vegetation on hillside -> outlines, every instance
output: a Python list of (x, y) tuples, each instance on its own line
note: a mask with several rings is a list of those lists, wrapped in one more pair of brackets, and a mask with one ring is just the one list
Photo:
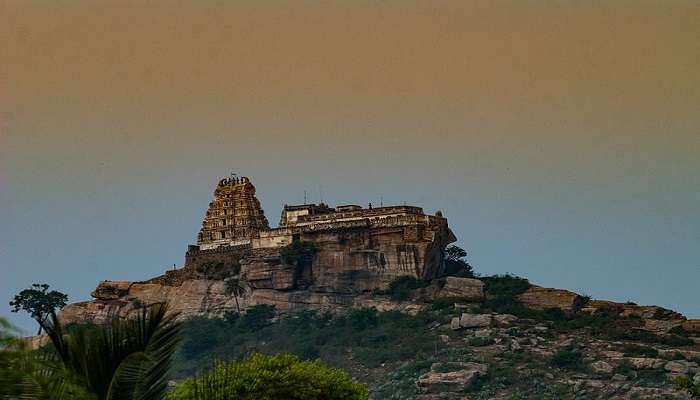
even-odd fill
[(226, 319), (196, 319), (185, 322), (183, 345), (178, 355), (176, 375), (182, 377), (192, 375), (210, 366), (210, 354), (216, 354), (219, 359), (241, 359), (253, 353), (274, 354), (281, 352), (293, 353), (304, 360), (320, 359), (334, 366), (350, 370), (358, 368), (373, 368), (385, 363), (397, 362), (411, 359), (420, 354), (429, 354), (435, 351), (437, 337), (430, 324), (436, 322), (445, 323), (450, 321), (445, 312), (432, 310), (423, 311), (414, 316), (398, 312), (387, 312), (381, 313), (374, 309), (358, 309), (341, 316), (305, 310), (295, 314), (281, 316), (275, 323), (270, 322), (274, 314), (268, 306), (256, 306), (239, 316), (228, 315)]
[(281, 248), (280, 253), (281, 259), (287, 264), (293, 265), (300, 267), (307, 265), (312, 261), (317, 249), (313, 242), (299, 240), (297, 239), (290, 244)]
[(367, 398), (367, 390), (364, 385), (353, 382), (352, 378), (344, 371), (329, 367), (319, 360), (303, 361), (291, 354), (286, 353), (270, 356), (255, 353), (244, 360), (236, 362), (216, 362), (212, 370), (203, 375), (188, 379), (178, 384), (173, 393), (168, 396), (168, 400), (275, 400), (279, 399), (298, 400), (363, 400)]

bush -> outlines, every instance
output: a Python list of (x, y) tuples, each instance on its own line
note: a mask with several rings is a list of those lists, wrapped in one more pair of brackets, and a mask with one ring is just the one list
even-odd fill
[(527, 279), (508, 274), (503, 275), (497, 275), (480, 278), (485, 284), (485, 290), (488, 294), (498, 298), (514, 299), (518, 295), (523, 293), (531, 286)]
[(687, 391), (693, 398), (700, 398), (700, 383), (694, 383), (691, 379), (687, 377), (682, 376), (677, 378), (673, 381), (675, 385), (678, 389)]
[(656, 358), (659, 353), (657, 349), (651, 347), (633, 344), (628, 344), (623, 347), (622, 351), (623, 351), (625, 356), (630, 357), (647, 357)]
[(406, 300), (410, 297), (411, 291), (429, 286), (429, 282), (420, 280), (410, 276), (400, 276), (392, 281), (385, 293), (390, 296), (392, 300)]
[(648, 369), (646, 370), (641, 370), (637, 371), (637, 382), (640, 386), (653, 387), (658, 387), (664, 385), (667, 381), (666, 371), (663, 369)]
[(305, 400), (367, 400), (367, 390), (363, 385), (355, 383), (347, 373), (339, 369), (331, 368), (320, 361), (302, 361), (292, 354), (280, 354), (273, 357), (255, 353), (244, 361), (215, 364), (213, 370), (201, 377), (188, 379), (178, 385), (168, 398), (172, 400), (206, 400), (210, 399), (225, 400), (231, 399), (242, 400), (271, 400), (282, 399)]
[(378, 313), (375, 308), (363, 308), (361, 309), (356, 309), (351, 311), (347, 317), (350, 322), (351, 327), (357, 331), (364, 330), (368, 328), (377, 326), (379, 322)]
[(252, 331), (256, 331), (269, 324), (271, 319), (275, 316), (275, 307), (270, 305), (263, 304), (257, 305), (248, 308), (243, 316), (238, 319), (238, 327), (244, 330)]
[(564, 349), (556, 352), (549, 360), (549, 365), (558, 368), (566, 369), (579, 370), (583, 368), (582, 355), (579, 351), (568, 349)]
[(496, 341), (492, 338), (488, 337), (473, 337), (468, 340), (468, 344), (471, 346), (478, 347), (488, 346), (494, 344), (495, 342)]
[(231, 276), (236, 275), (240, 273), (240, 265), (236, 259), (233, 264), (227, 266), (222, 262), (207, 262), (196, 266), (196, 271), (202, 274), (209, 279), (218, 280), (222, 280)]
[(689, 346), (695, 344), (692, 340), (686, 337), (672, 334), (666, 335), (658, 335), (648, 331), (637, 329), (630, 329), (618, 332), (613, 337), (614, 339), (623, 340), (638, 341), (651, 344), (662, 344), (670, 346)]
[(295, 240), (289, 245), (285, 246), (280, 249), (280, 257), (284, 263), (299, 267), (307, 265), (311, 263), (317, 250), (314, 242)]

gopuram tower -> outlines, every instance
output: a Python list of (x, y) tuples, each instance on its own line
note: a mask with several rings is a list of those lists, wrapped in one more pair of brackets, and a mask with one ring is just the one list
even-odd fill
[(214, 192), (214, 199), (209, 205), (200, 231), (198, 235), (198, 244), (201, 250), (206, 250), (216, 248), (220, 246), (232, 246), (250, 243), (251, 237), (255, 237), (262, 230), (269, 230), (269, 225), (258, 200), (255, 195), (256, 190), (248, 177), (231, 177), (220, 180)]

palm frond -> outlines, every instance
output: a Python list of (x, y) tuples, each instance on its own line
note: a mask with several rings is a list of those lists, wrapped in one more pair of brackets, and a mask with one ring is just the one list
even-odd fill
[(125, 319), (115, 319), (105, 326), (82, 326), (67, 333), (58, 319), (53, 315), (50, 323), (46, 324), (46, 330), (49, 335), (59, 357), (66, 369), (81, 377), (89, 391), (95, 394), (98, 399), (121, 400), (154, 400), (163, 398), (167, 384), (167, 377), (172, 358), (180, 339), (181, 325), (177, 320), (177, 314), (169, 312), (166, 304), (156, 304), (141, 310), (136, 317)]

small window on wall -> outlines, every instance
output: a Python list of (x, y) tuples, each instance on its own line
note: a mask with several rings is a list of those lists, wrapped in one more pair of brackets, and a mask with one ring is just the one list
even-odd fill
[(226, 219), (222, 219), (221, 221), (221, 225), (224, 226), (228, 225), (227, 224), (227, 223)]
[(226, 232), (224, 231), (222, 231), (221, 234), (222, 239), (225, 239), (226, 237)]

